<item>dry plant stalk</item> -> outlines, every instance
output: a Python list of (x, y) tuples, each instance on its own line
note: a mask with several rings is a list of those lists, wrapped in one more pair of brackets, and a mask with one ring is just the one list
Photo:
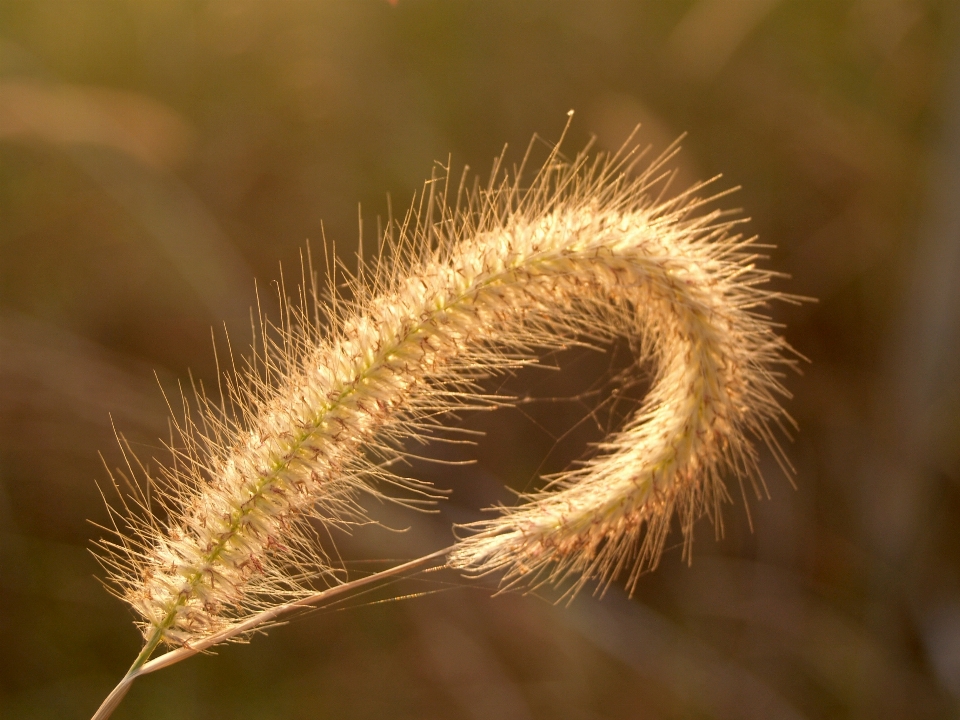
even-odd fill
[[(672, 148), (641, 172), (634, 172), (642, 154), (626, 148), (612, 156), (583, 154), (564, 162), (556, 149), (528, 185), (522, 184), (523, 167), (508, 176), (497, 164), (485, 189), (461, 181), (451, 198), (449, 178), (428, 182), (418, 207), (381, 234), (381, 252), (348, 280), (349, 298), (338, 292), (332, 271), (325, 291), (301, 289), (300, 303), (287, 305), (280, 327), (261, 325), (261, 342), (244, 372), (230, 374), (223, 405), (199, 396), (198, 420), (186, 405), (174, 461), (157, 484), (167, 491), (157, 499), (117, 511), (115, 540), (101, 543), (122, 597), (139, 613), (146, 645), (128, 674), (95, 717), (107, 717), (134, 678), (225, 640), (241, 637), (287, 611), (436, 560), (471, 573), (501, 572), (507, 585), (572, 580), (571, 593), (593, 578), (607, 583), (625, 573), (631, 590), (642, 571), (656, 565), (674, 513), (678, 515), (688, 547), (694, 520), (706, 513), (719, 526), (725, 474), (761, 488), (752, 438), (760, 438), (791, 472), (773, 432), (786, 416), (778, 403), (780, 368), (795, 364), (795, 355), (759, 308), (776, 299), (794, 299), (763, 288), (773, 273), (755, 266), (759, 245), (733, 231), (742, 220), (704, 206), (718, 197), (699, 199), (703, 184), (670, 196)], [(433, 499), (429, 486), (390, 472), (411, 439), (429, 440), (449, 412), (509, 402), (480, 392), (479, 380), (535, 362), (539, 354), (577, 342), (606, 343), (622, 336), (655, 368), (651, 389), (639, 410), (581, 466), (551, 479), (544, 489), (472, 528), (452, 547), (374, 576), (347, 582), (320, 552), (314, 528), (364, 520), (358, 493), (386, 493), (393, 486), (410, 504)], [(176, 649), (147, 662), (161, 642)]]

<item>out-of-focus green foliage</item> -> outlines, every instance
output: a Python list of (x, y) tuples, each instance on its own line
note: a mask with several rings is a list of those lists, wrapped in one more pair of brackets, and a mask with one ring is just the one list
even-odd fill
[[(750, 229), (775, 246), (769, 263), (793, 277), (780, 287), (820, 302), (773, 309), (792, 343), (812, 361), (802, 377), (787, 378), (800, 431), (789, 452), (798, 470), (795, 490), (770, 466), (768, 500), (727, 508), (724, 539), (716, 542), (704, 522), (689, 569), (674, 548), (630, 601), (614, 590), (601, 602), (585, 594), (568, 608), (517, 595), (499, 596), (453, 575), (399, 587), (422, 598), (315, 613), (242, 647), (191, 660), (137, 683), (116, 718), (588, 718), (955, 717), (960, 707), (960, 185), (960, 17), (954, 3), (917, 0), (475, 1), (138, 2), (11, 2), (0, 5), (0, 642), (0, 716), (23, 718), (88, 717), (140, 647), (130, 613), (96, 583), (102, 574), (86, 549), (107, 517), (96, 485), (121, 461), (110, 418), (144, 458), (161, 455), (167, 412), (157, 381), (176, 397), (178, 380), (217, 384), (209, 331), (225, 322), (237, 349), (246, 343), (257, 277), (265, 310), (274, 311), (270, 281), (299, 276), (300, 252), (308, 239), (317, 253), (325, 238), (348, 263), (357, 249), (357, 202), (372, 246), (378, 216), (401, 213), (437, 160), (486, 172), (506, 141), (508, 161), (518, 161), (533, 132), (555, 141), (571, 108), (576, 110), (567, 150), (576, 151), (595, 133), (598, 147), (615, 149), (640, 122), (640, 141), (660, 150), (686, 131), (678, 184), (725, 173), (720, 185), (743, 185), (733, 201), (753, 218)], [(599, 436), (587, 402), (538, 403), (469, 421), (489, 435), (475, 451), (477, 466), (415, 469), (455, 493), (440, 517), (383, 513), (405, 536), (368, 528), (341, 542), (346, 558), (406, 558), (449, 542), (449, 525), (527, 485), (539, 469), (559, 470)], [(543, 397), (574, 397), (617, 363), (614, 350), (559, 358), (565, 370), (510, 379), (510, 388)]]

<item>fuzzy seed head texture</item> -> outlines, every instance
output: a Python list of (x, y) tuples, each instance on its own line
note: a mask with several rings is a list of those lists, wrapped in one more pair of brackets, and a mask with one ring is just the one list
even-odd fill
[(625, 336), (640, 362), (654, 367), (650, 391), (624, 427), (601, 442), (591, 458), (492, 518), (464, 528), (446, 563), (471, 574), (500, 572), (506, 585), (572, 580), (572, 592), (592, 578), (606, 583), (626, 573), (629, 586), (657, 562), (675, 514), (688, 544), (695, 519), (707, 513), (719, 525), (719, 506), (727, 497), (725, 476), (760, 487), (754, 439), (767, 444), (789, 474), (789, 467), (776, 438), (783, 425), (781, 370), (797, 358), (762, 310), (773, 299), (792, 299), (763, 287), (774, 273), (757, 267), (758, 245), (734, 232), (741, 220), (705, 207), (716, 199), (698, 197), (705, 184), (670, 195), (672, 150), (637, 172), (638, 155), (628, 150), (609, 156), (584, 153), (565, 161), (556, 149), (526, 185), (522, 168), (509, 176), (496, 166), (485, 189), (461, 181), (454, 195), (447, 178), (428, 181), (418, 206), (382, 233), (380, 253), (347, 280), (350, 292), (338, 291), (335, 266), (323, 291), (306, 278), (298, 303), (286, 303), (282, 323), (262, 324), (259, 343), (242, 371), (228, 374), (224, 401), (185, 402), (171, 462), (151, 484), (163, 491), (115, 511), (116, 539), (101, 543), (122, 597), (137, 611), (144, 634), (178, 647), (214, 635), (273, 605), (314, 592), (317, 582), (335, 585), (345, 580), (322, 553), (316, 529), (364, 521), (359, 493), (391, 495), (412, 506), (434, 499), (430, 486), (390, 471), (412, 441), (430, 439), (453, 411), (510, 403), (482, 392), (482, 379), (536, 362), (538, 355), (576, 343), (603, 344)]

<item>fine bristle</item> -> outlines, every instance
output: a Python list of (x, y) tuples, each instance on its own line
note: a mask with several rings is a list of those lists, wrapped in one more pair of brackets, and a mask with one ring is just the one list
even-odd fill
[(471, 526), (447, 559), (450, 565), (472, 573), (502, 572), (505, 584), (572, 581), (574, 590), (593, 577), (605, 583), (626, 573), (628, 586), (657, 562), (674, 515), (688, 540), (695, 520), (706, 513), (719, 523), (719, 505), (726, 499), (725, 476), (760, 485), (754, 439), (762, 440), (789, 469), (775, 437), (783, 418), (778, 368), (793, 365), (795, 356), (760, 307), (783, 296), (763, 288), (773, 273), (756, 267), (757, 246), (734, 232), (740, 221), (719, 210), (705, 210), (704, 184), (669, 197), (671, 151), (636, 173), (637, 155), (627, 149), (609, 157), (584, 153), (565, 163), (555, 150), (531, 180), (495, 170), (485, 188), (433, 178), (412, 210), (380, 233), (380, 251), (353, 276), (329, 260), (326, 286), (317, 285), (309, 259), (298, 299), (285, 303), (279, 324), (258, 323), (258, 343), (244, 368), (227, 373), (222, 402), (198, 393), (198, 403), (184, 405), (171, 444), (175, 460), (153, 482), (153, 496), (115, 513), (118, 539), (101, 544), (121, 594), (139, 613), (144, 634), (180, 646), (223, 631), (262, 609), (314, 592), (316, 582), (343, 582), (321, 551), (315, 529), (366, 521), (358, 493), (384, 494), (413, 505), (435, 497), (429, 486), (389, 470), (413, 440), (428, 440), (449, 412), (507, 403), (483, 393), (481, 379), (535, 362), (538, 356), (573, 342), (607, 343), (621, 336), (655, 369), (651, 389), (638, 411), (582, 466), (549, 479), (548, 486), (493, 519)]

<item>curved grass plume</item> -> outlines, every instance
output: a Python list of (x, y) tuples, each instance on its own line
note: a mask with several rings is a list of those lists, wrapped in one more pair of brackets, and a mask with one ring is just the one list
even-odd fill
[[(754, 439), (767, 444), (790, 472), (775, 435), (784, 418), (779, 372), (797, 358), (762, 310), (772, 300), (791, 298), (764, 288), (773, 273), (756, 266), (760, 246), (735, 232), (742, 221), (709, 206), (702, 185), (671, 195), (670, 151), (637, 172), (640, 154), (626, 149), (612, 156), (581, 154), (566, 162), (555, 149), (534, 177), (501, 172), (497, 164), (486, 187), (433, 179), (416, 207), (382, 233), (380, 253), (348, 279), (349, 292), (338, 291), (334, 270), (324, 290), (306, 278), (299, 302), (288, 303), (279, 326), (264, 324), (246, 369), (229, 374), (222, 404), (205, 398), (184, 409), (172, 462), (152, 484), (163, 490), (119, 509), (114, 539), (101, 543), (115, 584), (139, 616), (146, 643), (132, 669), (94, 717), (107, 718), (134, 678), (223, 641), (242, 636), (290, 610), (435, 561), (476, 574), (499, 572), (508, 585), (571, 580), (572, 592), (594, 577), (605, 583), (624, 576), (631, 587), (659, 558), (672, 518), (677, 515), (688, 543), (695, 519), (707, 513), (719, 524), (719, 505), (726, 499), (725, 476), (760, 485)], [(547, 486), (494, 518), (461, 530), (463, 538), (451, 547), (360, 581), (340, 576), (319, 549), (316, 528), (363, 521), (359, 493), (390, 494), (411, 505), (434, 499), (429, 486), (390, 471), (412, 439), (430, 439), (452, 411), (510, 403), (482, 393), (481, 379), (536, 362), (539, 355), (575, 342), (606, 343), (627, 337), (638, 361), (654, 367), (651, 388), (637, 412), (581, 466), (549, 479)], [(162, 643), (172, 649), (152, 661), (150, 657)]]

